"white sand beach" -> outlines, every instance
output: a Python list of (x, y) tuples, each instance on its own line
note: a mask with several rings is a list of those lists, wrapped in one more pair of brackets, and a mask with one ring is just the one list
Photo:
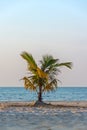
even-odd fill
[(33, 104), (36, 102), (0, 102), (0, 130), (36, 130), (40, 129), (41, 130), (86, 130), (87, 128), (87, 103), (86, 101), (76, 102), (77, 101), (71, 102), (61, 102), (57, 101), (59, 102), (46, 102), (47, 104), (36, 106)]
[[(59, 107), (67, 107), (67, 108), (71, 107), (74, 108), (74, 107), (78, 108), (76, 107), (81, 108), (87, 108), (87, 101), (45, 101), (44, 103), (46, 104), (42, 105), (44, 104), (40, 105), (42, 104), (39, 105), (42, 106), (46, 107), (46, 105), (50, 107), (52, 107), (53, 106), (58, 108)], [(1, 108), (12, 107), (30, 107), (34, 106), (35, 102), (36, 101), (29, 102), (31, 101), (27, 102), (20, 102), (22, 101), (18, 102), (15, 102), (11, 101), (13, 102), (9, 101), (11, 102), (8, 101), (6, 102), (0, 102), (0, 110)]]
[(16, 107), (18, 111), (19, 109), (19, 111), (23, 109), (24, 111), (24, 109), (27, 110), (33, 107), (35, 108), (39, 107), (37, 108), (46, 108), (53, 109), (53, 108), (61, 110), (72, 110), (70, 109), (74, 110), (78, 110), (76, 111), (80, 110), (84, 110), (84, 108), (86, 112), (87, 106), (87, 101), (48, 101), (44, 103), (39, 104), (35, 104), (35, 102), (33, 101), (31, 102), (0, 102), (0, 110), (4, 110), (3, 111), (7, 109), (9, 110), (11, 107), (11, 110), (14, 109), (16, 110)]

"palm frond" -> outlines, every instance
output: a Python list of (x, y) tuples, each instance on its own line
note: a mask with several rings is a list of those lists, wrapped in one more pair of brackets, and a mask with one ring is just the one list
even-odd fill
[(57, 62), (58, 62), (58, 59), (54, 59), (51, 55), (46, 55), (44, 56), (43, 57), (41, 61), (40, 61), (42, 65), (41, 68), (44, 72), (45, 71), (48, 69), (49, 69), (49, 67), (53, 65)]
[(65, 63), (56, 64), (57, 67), (64, 66), (70, 68), (68, 69), (72, 69), (72, 62), (63, 62)]
[(37, 75), (41, 78), (47, 78), (47, 74), (40, 69), (37, 65), (32, 55), (26, 52), (24, 52), (21, 54), (22, 58), (23, 58), (27, 61), (29, 70), (33, 72), (34, 72), (34, 75), (36, 72), (36, 76)]
[(57, 87), (57, 80), (55, 79), (53, 80), (44, 87), (43, 89), (44, 93), (46, 91), (50, 92), (48, 91), (52, 91), (56, 89)]
[(27, 62), (30, 70), (36, 70), (37, 66), (37, 65), (32, 55), (26, 52), (23, 52), (21, 55), (23, 59), (25, 59)]
[(47, 80), (48, 76), (48, 75), (38, 67), (37, 68), (37, 72), (40, 78), (46, 78)]
[(26, 77), (23, 78), (24, 82), (24, 85), (25, 89), (30, 89), (32, 91), (36, 91), (36, 88), (32, 82), (31, 84), (31, 81)]

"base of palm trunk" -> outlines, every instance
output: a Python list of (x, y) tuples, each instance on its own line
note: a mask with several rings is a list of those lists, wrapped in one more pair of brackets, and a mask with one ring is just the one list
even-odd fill
[(36, 101), (34, 105), (35, 106), (43, 106), (48, 105), (42, 101)]

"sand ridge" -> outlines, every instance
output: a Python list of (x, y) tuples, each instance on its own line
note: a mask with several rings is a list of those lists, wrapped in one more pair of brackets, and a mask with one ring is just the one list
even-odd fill
[(10, 102), (8, 101), (6, 102), (0, 102), (0, 109), (4, 109), (5, 107), (5, 109), (11, 107), (42, 107), (40, 106), (44, 107), (48, 107), (53, 108), (53, 107), (58, 108), (63, 107), (61, 108), (66, 108), (64, 107), (69, 108), (87, 108), (87, 101), (47, 101), (44, 103), (36, 104), (36, 106), (34, 101), (30, 102), (12, 102), (14, 101)]

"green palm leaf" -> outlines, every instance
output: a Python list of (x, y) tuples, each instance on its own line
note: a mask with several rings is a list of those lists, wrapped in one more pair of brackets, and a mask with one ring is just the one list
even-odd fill
[(64, 66), (69, 68), (70, 70), (72, 67), (72, 62), (66, 62), (64, 63), (56, 64), (57, 67)]
[(41, 64), (41, 68), (43, 71), (47, 71), (45, 70), (50, 68), (50, 66), (51, 66), (58, 62), (58, 59), (54, 59), (51, 55), (47, 55), (43, 56), (43, 57), (41, 61), (40, 60)]
[(22, 58), (26, 60), (28, 64), (28, 69), (33, 73), (37, 75), (41, 78), (47, 78), (47, 74), (40, 69), (37, 65), (32, 55), (26, 52), (24, 52), (21, 54)]
[(28, 69), (34, 71), (37, 69), (37, 65), (32, 55), (26, 52), (24, 52), (21, 54), (22, 58), (26, 60), (28, 64)]
[(30, 72), (31, 71), (33, 73), (37, 75), (41, 78), (47, 78), (47, 74), (40, 69), (37, 65), (32, 55), (26, 52), (24, 52), (21, 54), (22, 58), (26, 60), (28, 64), (28, 68)]

